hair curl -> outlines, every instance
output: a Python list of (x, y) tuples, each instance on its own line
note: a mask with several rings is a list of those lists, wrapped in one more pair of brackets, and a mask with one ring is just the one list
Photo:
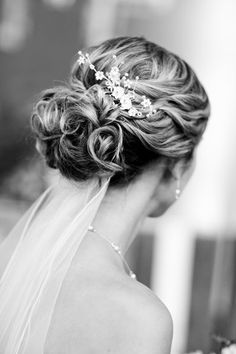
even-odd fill
[(127, 113), (114, 106), (111, 98), (104, 89), (103, 82), (97, 83), (93, 72), (87, 64), (79, 66), (77, 62), (74, 64), (68, 85), (53, 88), (44, 91), (34, 108), (31, 121), (33, 130), (37, 138), (37, 147), (50, 167), (59, 169), (62, 174), (68, 178), (78, 181), (83, 181), (95, 176), (101, 177), (112, 176), (111, 183), (116, 184), (128, 183), (146, 167), (151, 161), (164, 160), (172, 163), (182, 159), (191, 159), (192, 154), (206, 127), (210, 110), (209, 100), (205, 91), (192, 68), (183, 60), (176, 55), (161, 47), (143, 38), (135, 37), (121, 37), (108, 40), (97, 46), (89, 48), (90, 59), (97, 69), (106, 72), (114, 65), (113, 57), (115, 53), (121, 75), (129, 72), (129, 79), (134, 80), (139, 75), (135, 88), (136, 95), (140, 96), (144, 95), (150, 99), (156, 114), (149, 117), (141, 118), (130, 117)]

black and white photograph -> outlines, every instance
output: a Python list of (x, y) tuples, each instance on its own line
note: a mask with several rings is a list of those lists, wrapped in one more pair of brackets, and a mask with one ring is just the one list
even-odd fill
[(0, 0), (0, 354), (236, 354), (236, 17), (236, 0)]

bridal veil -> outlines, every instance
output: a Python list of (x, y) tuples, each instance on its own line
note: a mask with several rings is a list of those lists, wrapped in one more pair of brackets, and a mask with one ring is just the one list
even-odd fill
[[(95, 216), (107, 190), (109, 180), (99, 181), (95, 178), (86, 182), (76, 184), (61, 177), (56, 184), (46, 190), (33, 204), (0, 246), (0, 353), (9, 354), (43, 354), (45, 342), (55, 306), (63, 281), (75, 254), (80, 244)], [(11, 248), (12, 250), (10, 257), (6, 255)]]

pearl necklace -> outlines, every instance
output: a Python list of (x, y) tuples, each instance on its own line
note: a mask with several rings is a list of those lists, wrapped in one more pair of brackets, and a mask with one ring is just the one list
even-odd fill
[(122, 254), (121, 251), (120, 247), (114, 243), (110, 241), (106, 238), (97, 232), (97, 231), (91, 224), (88, 229), (88, 231), (95, 233), (101, 237), (109, 243), (115, 251), (117, 253), (118, 253), (121, 259), (127, 270), (129, 275), (132, 279), (136, 279), (136, 275), (135, 274), (130, 268), (128, 264)]

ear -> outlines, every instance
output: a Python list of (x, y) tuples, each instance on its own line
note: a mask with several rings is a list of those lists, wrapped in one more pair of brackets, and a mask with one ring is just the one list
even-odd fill
[(155, 189), (154, 189), (152, 197), (150, 201), (148, 215), (150, 217), (158, 217), (165, 213), (166, 210), (172, 205), (175, 200), (175, 196), (176, 186), (177, 184), (176, 179), (170, 171), (166, 171), (163, 175), (161, 179), (157, 182)]
[(169, 168), (170, 174), (174, 180), (181, 180), (185, 178), (186, 172), (190, 171), (188, 170), (193, 170), (195, 166), (196, 158), (194, 157), (196, 157), (195, 153), (193, 153), (191, 158), (187, 159), (184, 159), (184, 158), (176, 162)]
[(180, 160), (173, 165), (168, 167), (167, 173), (164, 173), (162, 179), (161, 178), (156, 186), (153, 196), (151, 200), (149, 212), (148, 216), (153, 217), (157, 217), (162, 215), (178, 198), (182, 192), (186, 184), (191, 176), (194, 169), (195, 163), (193, 159), (188, 161), (184, 160)]
[(171, 172), (173, 180), (174, 180), (176, 188), (176, 198), (177, 200), (191, 177), (194, 171), (196, 163), (195, 154), (194, 154), (192, 158), (187, 160), (185, 159), (179, 160), (173, 167)]
[(172, 178), (176, 181), (181, 180), (182, 177), (185, 171), (186, 166), (184, 162), (181, 160), (179, 160), (179, 161), (175, 163), (175, 164), (172, 168), (170, 172), (171, 172), (171, 174)]

